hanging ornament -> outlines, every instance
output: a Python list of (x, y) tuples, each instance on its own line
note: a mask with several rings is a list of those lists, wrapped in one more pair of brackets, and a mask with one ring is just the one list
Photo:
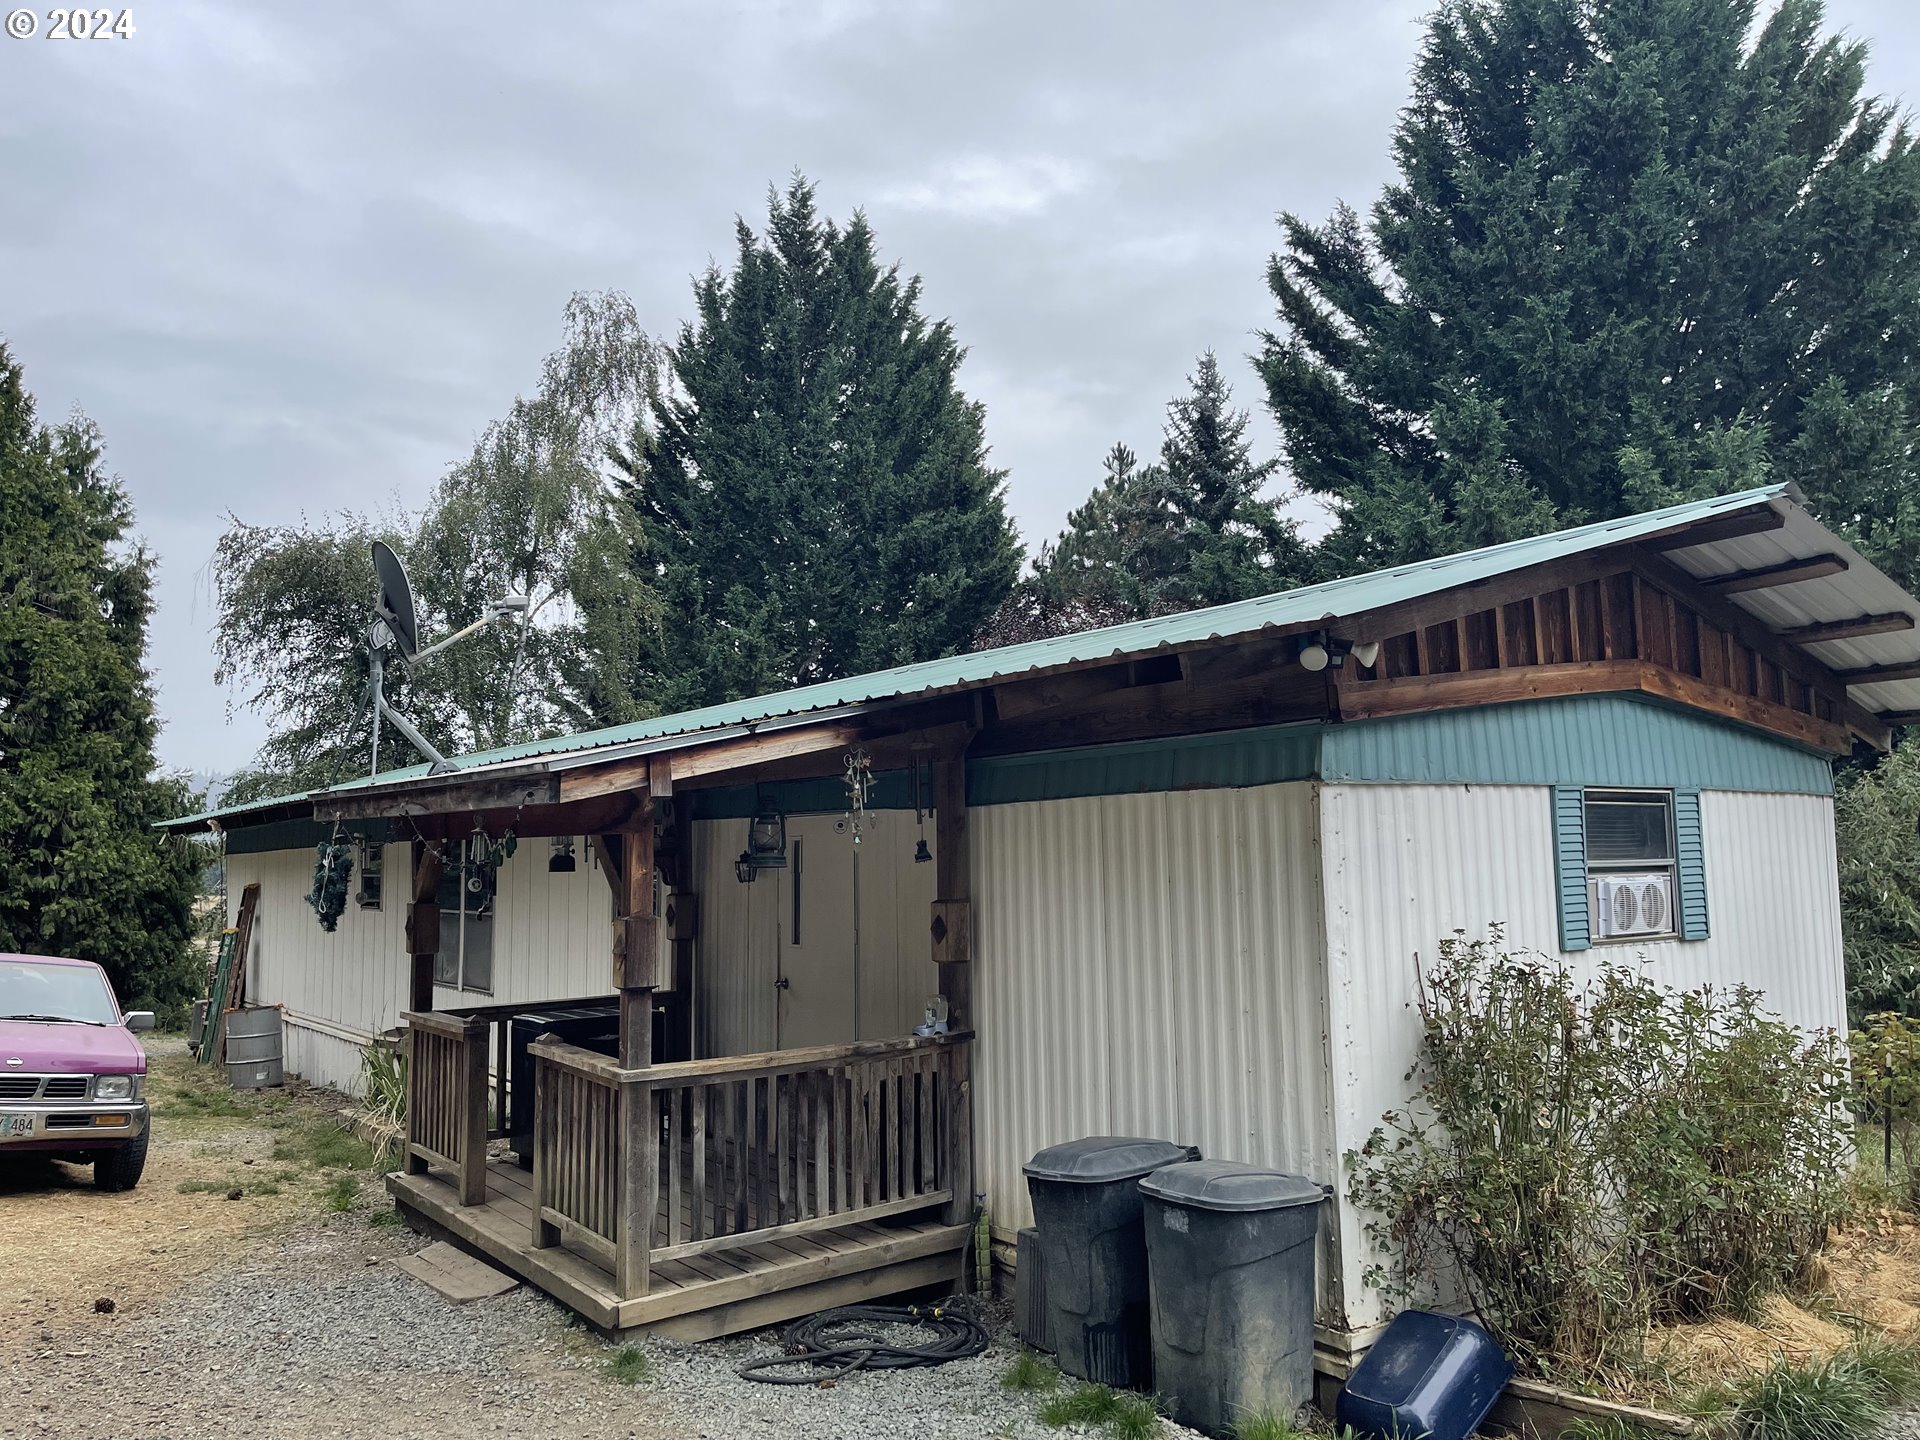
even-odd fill
[(847, 827), (856, 846), (861, 843), (863, 832), (872, 829), (875, 823), (867, 808), (874, 784), (870, 754), (862, 747), (857, 747), (845, 756), (846, 767), (844, 780), (848, 793)]
[(915, 756), (912, 766), (916, 820), (918, 838), (913, 857), (914, 864), (929, 863), (933, 859), (925, 834), (925, 820), (926, 808), (923, 803), (920, 760)]

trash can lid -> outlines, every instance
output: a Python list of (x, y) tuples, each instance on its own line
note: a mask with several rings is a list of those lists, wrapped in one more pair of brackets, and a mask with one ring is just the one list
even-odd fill
[(1155, 1171), (1140, 1182), (1142, 1192), (1159, 1200), (1205, 1210), (1240, 1212), (1275, 1210), (1321, 1203), (1328, 1195), (1323, 1186), (1304, 1176), (1231, 1161), (1205, 1160), (1190, 1164), (1169, 1166)]
[(1161, 1140), (1136, 1137), (1094, 1136), (1049, 1147), (1035, 1154), (1023, 1169), (1028, 1178), (1088, 1184), (1136, 1178), (1161, 1168), (1199, 1159), (1198, 1148)]

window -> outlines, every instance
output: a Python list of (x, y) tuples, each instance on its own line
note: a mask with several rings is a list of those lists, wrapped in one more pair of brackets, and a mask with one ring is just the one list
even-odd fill
[(1699, 791), (1693, 790), (1592, 789), (1563, 785), (1553, 789), (1553, 822), (1562, 950), (1576, 951), (1597, 943), (1663, 939), (1700, 940), (1709, 937)]
[(1583, 818), (1593, 938), (1600, 941), (1668, 936), (1675, 931), (1673, 798), (1670, 792), (1586, 791)]
[(382, 907), (384, 846), (379, 840), (363, 835), (356, 835), (359, 884), (356, 900), (360, 908), (377, 910)]
[(489, 994), (492, 990), (491, 969), (496, 870), (490, 865), (475, 862), (472, 841), (462, 841), (450, 850), (443, 872), (438, 897), (441, 911), (440, 946), (435, 959), (435, 984), (446, 987)]

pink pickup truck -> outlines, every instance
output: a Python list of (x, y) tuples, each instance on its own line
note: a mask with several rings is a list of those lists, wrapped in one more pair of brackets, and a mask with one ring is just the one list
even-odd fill
[(153, 1029), (152, 1012), (122, 1013), (102, 967), (90, 961), (0, 953), (0, 1160), (30, 1152), (93, 1166), (95, 1183), (102, 1190), (123, 1191), (135, 1187), (144, 1169), (149, 1141), (149, 1113), (144, 1093), (147, 1056), (131, 1032)]

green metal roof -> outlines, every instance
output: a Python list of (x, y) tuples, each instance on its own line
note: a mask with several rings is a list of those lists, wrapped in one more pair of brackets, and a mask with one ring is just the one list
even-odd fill
[[(1162, 649), (1345, 618), (1543, 563), (1686, 526), (1792, 494), (1789, 485), (1777, 484), (1217, 606), (919, 663), (631, 723), (453, 757), (463, 770), (655, 740), (698, 737), (704, 732), (823, 711), (925, 696), (1088, 662), (1139, 657)], [(185, 828), (211, 821), (243, 821), (246, 814), (300, 801), (310, 795), (342, 793), (427, 776), (425, 762), (316, 791), (282, 796), (163, 822), (169, 828)]]

